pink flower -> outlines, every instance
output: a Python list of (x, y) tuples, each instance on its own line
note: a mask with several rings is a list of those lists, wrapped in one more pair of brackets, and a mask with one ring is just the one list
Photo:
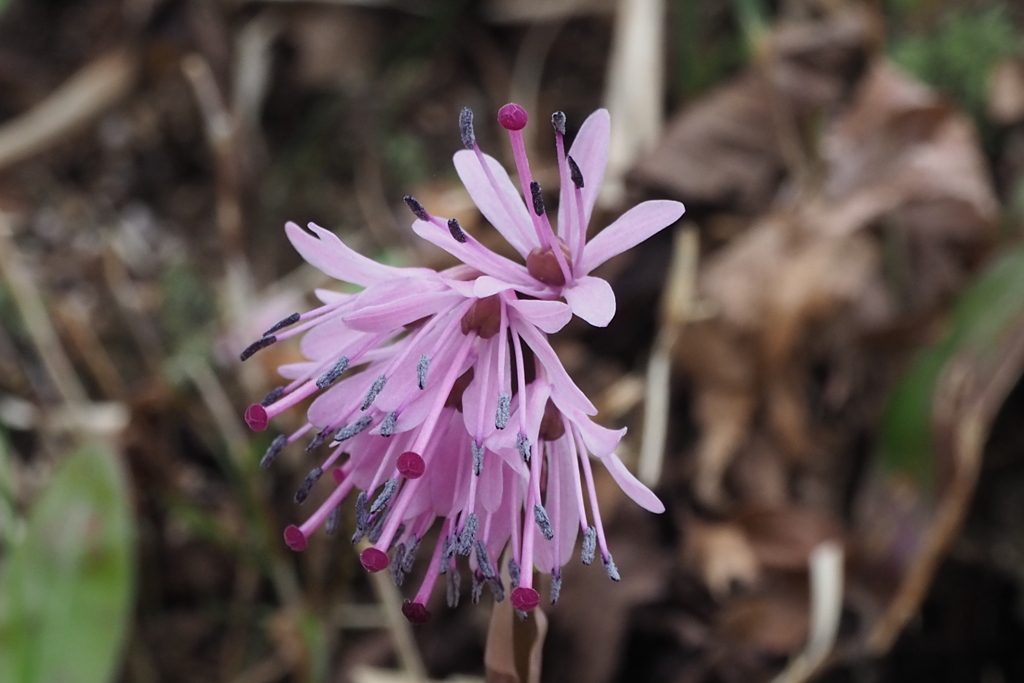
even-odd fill
[(523, 258), (522, 265), (493, 253), (462, 231), (454, 241), (449, 234), (450, 220), (431, 216), (416, 201), (410, 204), (419, 219), (413, 225), (414, 232), (485, 274), (475, 280), (474, 293), (482, 297), (507, 289), (542, 299), (565, 299), (575, 314), (597, 326), (606, 326), (615, 314), (615, 297), (607, 281), (589, 275), (597, 266), (643, 241), (678, 220), (686, 210), (680, 202), (664, 200), (648, 201), (635, 206), (587, 242), (587, 227), (603, 180), (609, 147), (610, 117), (605, 109), (598, 110), (585, 120), (568, 154), (564, 150), (565, 116), (559, 111), (552, 116), (560, 178), (557, 230), (553, 228), (539, 185), (531, 175), (522, 132), (528, 121), (527, 112), (517, 104), (507, 104), (499, 110), (498, 121), (509, 133), (522, 196), (498, 161), (482, 152), (476, 142), (471, 109), (464, 109), (459, 119), (463, 142), (467, 149), (456, 153), (453, 162), (463, 183), (482, 214)]
[[(606, 229), (618, 243), (598, 238), (585, 244), (585, 223), (596, 193), (582, 194), (583, 182), (575, 182), (571, 193), (563, 187), (563, 204), (583, 213), (558, 223), (565, 229), (555, 238), (542, 207), (533, 212), (536, 244), (517, 226), (503, 225), (525, 251), (526, 266), (493, 254), (467, 235), (456, 220), (432, 217), (412, 197), (405, 200), (419, 219), (413, 228), (439, 239), (466, 264), (444, 271), (381, 265), (351, 250), (330, 232), (312, 224), (309, 232), (290, 222), (285, 229), (294, 247), (310, 263), (332, 277), (364, 287), (356, 295), (317, 290), (322, 306), (281, 320), (241, 354), (242, 361), (277, 341), (302, 334), (301, 349), (307, 360), (279, 368), (288, 382), (245, 411), (250, 428), (261, 432), (275, 416), (314, 396), (304, 427), (275, 439), (260, 464), (267, 468), (286, 445), (312, 434), (306, 452), (328, 448), (294, 495), (300, 505), (329, 470), (335, 487), (304, 523), (286, 528), (285, 542), (301, 552), (316, 529), (336, 530), (341, 502), (357, 488), (355, 541), (369, 540), (359, 559), (368, 571), (390, 570), (401, 585), (428, 530), (440, 519), (441, 531), (421, 587), (402, 610), (415, 623), (430, 617), (425, 601), (440, 574), (448, 576), (450, 604), (459, 601), (457, 556), (465, 556), (473, 573), (473, 600), (488, 583), (499, 600), (505, 595), (496, 564), (507, 547), (513, 606), (525, 612), (539, 603), (532, 570), (552, 574), (552, 602), (559, 596), (561, 567), (569, 560), (578, 534), (583, 532), (583, 561), (589, 564), (599, 551), (610, 578), (619, 579), (601, 524), (588, 452), (602, 461), (625, 492), (645, 509), (661, 513), (663, 504), (625, 469), (614, 452), (625, 430), (607, 430), (590, 421), (597, 410), (566, 373), (546, 336), (564, 327), (574, 311), (589, 319), (610, 318), (604, 281), (587, 275), (592, 267), (657, 230), (654, 223), (682, 213), (681, 204), (662, 202)], [(576, 142), (584, 166), (602, 174), (607, 145), (607, 113), (589, 118)], [(494, 162), (478, 151), (455, 156), (481, 164), (476, 171), (495, 189), (512, 183)], [(556, 123), (559, 157), (572, 177), (583, 173), (562, 151), (561, 128)], [(508, 122), (515, 150), (522, 147), (519, 118)], [(526, 113), (510, 104), (501, 110), (505, 119)], [(512, 189), (499, 202), (510, 218)], [(462, 135), (472, 141), (472, 129), (464, 112)], [(566, 278), (551, 277), (552, 262)]]

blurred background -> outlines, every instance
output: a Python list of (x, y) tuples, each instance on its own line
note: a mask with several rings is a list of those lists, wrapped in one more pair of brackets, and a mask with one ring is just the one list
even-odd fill
[[(275, 321), (310, 305), (313, 288), (337, 286), (300, 260), (283, 236), (284, 221), (318, 222), (364, 253), (393, 264), (447, 265), (444, 254), (414, 240), (401, 196), (411, 194), (501, 250), (453, 173), (460, 108), (473, 107), (482, 148), (508, 163), (512, 154), (492, 116), (507, 100), (526, 105), (535, 122), (527, 130), (535, 173), (553, 189), (557, 177), (548, 114), (566, 111), (570, 139), (589, 112), (606, 105), (613, 116), (611, 166), (593, 231), (642, 198), (673, 198), (687, 204), (684, 222), (602, 267), (617, 293), (619, 315), (601, 331), (575, 321), (553, 340), (564, 362), (609, 425), (630, 427), (620, 455), (667, 503), (661, 517), (638, 510), (603, 474), (597, 485), (622, 583), (573, 560), (542, 637), (543, 681), (653, 681), (1008, 682), (1024, 680), (1024, 252), (1024, 4), (1001, 0), (0, 0), (0, 682), (31, 683), (478, 680), (519, 680), (506, 654), (486, 648), (490, 604), (446, 609), (441, 585), (429, 625), (412, 629), (399, 615), (400, 589), (367, 577), (347, 540), (317, 535), (302, 555), (286, 550), (281, 529), (304, 517), (291, 498), (309, 468), (300, 446), (286, 451), (268, 473), (257, 466), (274, 433), (248, 433), (241, 412), (277, 384), (275, 367), (298, 358), (297, 345), (276, 345), (242, 366), (237, 353)], [(278, 419), (281, 433), (302, 423), (297, 412)]]

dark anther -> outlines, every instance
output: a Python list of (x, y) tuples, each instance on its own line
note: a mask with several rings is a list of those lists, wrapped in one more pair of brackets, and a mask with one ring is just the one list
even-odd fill
[(581, 552), (581, 559), (583, 564), (587, 565), (591, 564), (595, 556), (597, 535), (595, 526), (589, 526), (584, 533)]
[(546, 510), (539, 504), (535, 504), (534, 511), (535, 520), (545, 539), (549, 540), (553, 539), (554, 533)]
[(257, 352), (271, 345), (277, 341), (276, 335), (271, 335), (269, 336), (265, 336), (249, 345), (240, 355), (240, 360), (244, 361), (253, 356)]
[(554, 569), (551, 574), (550, 593), (550, 600), (552, 605), (556, 604), (559, 598), (562, 584), (562, 578), (560, 569)]
[(375, 544), (379, 541), (384, 529), (387, 518), (390, 512), (391, 508), (385, 508), (381, 513), (375, 516), (373, 523), (368, 535), (368, 539), (370, 543)]
[(284, 386), (278, 386), (269, 392), (259, 404), (264, 408), (268, 407), (282, 397), (284, 393)]
[(479, 526), (479, 521), (478, 517), (475, 513), (471, 513), (468, 517), (457, 541), (458, 544), (457, 551), (459, 555), (467, 556), (472, 552)]
[(480, 571), (485, 578), (491, 579), (495, 577), (495, 572), (487, 551), (486, 546), (482, 540), (477, 540), (475, 545), (477, 562)]
[(331, 369), (326, 372), (317, 379), (316, 384), (319, 389), (325, 389), (335, 382), (348, 368), (350, 362), (348, 357), (342, 356)]
[(563, 136), (565, 133), (566, 116), (563, 112), (557, 111), (551, 115), (551, 122), (556, 133)]
[(521, 575), (519, 566), (514, 558), (510, 558), (508, 562), (508, 569), (510, 580), (510, 584), (513, 589), (517, 588), (519, 586)]
[(327, 518), (325, 524), (325, 530), (328, 535), (333, 535), (337, 530), (339, 526), (341, 514), (341, 507), (340, 505), (331, 510)]
[(420, 543), (420, 539), (413, 534), (408, 544), (405, 557), (402, 563), (403, 571), (407, 573), (411, 571), (414, 565), (415, 560), (415, 556), (418, 550)]
[(317, 433), (307, 446), (305, 450), (306, 452), (310, 452), (317, 448), (324, 443), (331, 437), (332, 433), (331, 431), (326, 429)]
[(407, 547), (403, 544), (399, 544), (396, 549), (390, 567), (394, 584), (400, 588), (404, 582), (405, 574), (403, 570), (403, 565)]
[(530, 460), (530, 443), (528, 437), (521, 432), (517, 436), (517, 443), (516, 445), (523, 460), (528, 463)]
[(271, 335), (278, 331), (295, 323), (301, 319), (300, 313), (295, 312), (277, 323), (264, 333), (264, 337)]
[(467, 237), (456, 218), (452, 218), (448, 220), (448, 228), (453, 238), (460, 243), (467, 243)]
[(510, 417), (510, 404), (511, 396), (506, 393), (500, 393), (499, 396), (495, 422), (496, 429), (503, 429), (506, 427)]
[(540, 216), (544, 215), (545, 210), (543, 198), (541, 192), (541, 188), (538, 182), (534, 181), (531, 181), (530, 185), (533, 207), (536, 215)]
[(603, 562), (606, 572), (611, 580), (618, 582), (621, 578), (616, 566), (610, 553), (607, 557), (602, 557)]
[(350, 439), (363, 431), (369, 426), (373, 418), (369, 415), (363, 415), (356, 422), (340, 428), (334, 433), (334, 441), (341, 442)]
[(570, 170), (570, 176), (576, 188), (581, 189), (584, 187), (584, 178), (575, 160), (571, 156), (567, 156), (567, 160)]
[(306, 478), (295, 494), (294, 499), (295, 503), (300, 504), (304, 502), (308, 496), (312, 488), (322, 475), (323, 471), (319, 466), (310, 471)]
[(482, 471), (484, 451), (483, 445), (474, 440), (471, 442), (473, 469), (474, 475), (479, 476)]
[(385, 437), (389, 437), (393, 435), (395, 430), (397, 418), (397, 411), (390, 411), (381, 422), (379, 431), (381, 436)]
[(260, 461), (260, 468), (265, 470), (269, 468), (288, 442), (286, 435), (280, 435), (275, 438)]
[(420, 358), (417, 364), (417, 374), (418, 386), (420, 390), (425, 390), (426, 381), (430, 363), (430, 357), (425, 354), (420, 356)]
[(366, 533), (369, 522), (369, 516), (367, 510), (367, 503), (368, 497), (366, 491), (361, 491), (357, 497), (355, 505), (356, 524), (356, 528), (351, 541), (354, 545), (362, 539)]
[(474, 571), (472, 579), (471, 598), (473, 604), (478, 604), (482, 595), (483, 587), (485, 583), (485, 579), (480, 571)]
[(457, 571), (449, 571), (447, 578), (447, 593), (446, 591), (447, 604), (449, 608), (454, 608), (458, 605), (460, 594), (461, 574)]
[(389, 479), (385, 484), (382, 491), (372, 504), (369, 510), (370, 514), (376, 514), (388, 504), (397, 488), (398, 483), (397, 479)]
[(459, 124), (462, 141), (466, 149), (473, 149), (476, 143), (475, 134), (473, 124), (473, 111), (468, 107), (461, 110), (459, 118)]
[(365, 410), (372, 404), (384, 387), (388, 378), (384, 374), (378, 376), (369, 390), (361, 406), (361, 410)]
[(406, 195), (403, 199), (408, 208), (411, 210), (418, 219), (425, 221), (429, 221), (429, 215), (420, 202), (413, 197)]

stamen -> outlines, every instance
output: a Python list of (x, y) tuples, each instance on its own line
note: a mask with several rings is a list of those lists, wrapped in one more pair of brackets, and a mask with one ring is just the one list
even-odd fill
[(447, 221), (448, 228), (453, 238), (460, 243), (467, 243), (467, 237), (465, 233), (462, 229), (457, 219), (452, 218)]
[(534, 181), (530, 181), (530, 189), (534, 211), (538, 217), (545, 214), (545, 208), (540, 186), (538, 182)]
[(588, 526), (584, 533), (583, 538), (581, 552), (581, 560), (584, 565), (590, 565), (593, 561), (596, 553), (597, 537), (596, 528), (593, 526)]
[(334, 433), (334, 442), (342, 442), (352, 438), (366, 429), (372, 423), (372, 417), (369, 415), (363, 415), (354, 423), (341, 427)]
[(318, 378), (315, 385), (321, 390), (325, 389), (331, 385), (348, 369), (350, 362), (349, 357), (342, 356), (335, 364), (332, 368)]
[(285, 390), (285, 386), (278, 386), (269, 392), (260, 403), (261, 406), (265, 408), (276, 402), (278, 400), (283, 396)]
[(367, 510), (367, 503), (368, 497), (366, 491), (361, 491), (357, 497), (355, 505), (356, 525), (356, 529), (351, 540), (352, 544), (358, 543), (365, 535), (368, 529), (369, 517)]
[(295, 323), (301, 319), (301, 313), (295, 312), (275, 324), (268, 330), (264, 333), (264, 337), (271, 335), (278, 331)]
[(393, 582), (396, 587), (401, 587), (404, 582), (405, 574), (402, 568), (404, 563), (406, 550), (406, 546), (400, 543), (397, 547), (394, 554), (393, 560), (390, 566)]
[(394, 548), (398, 540), (402, 537), (404, 533), (406, 528), (404, 523), (400, 523), (396, 532), (393, 536), (389, 547), (389, 551)]
[(581, 190), (584, 186), (584, 178), (575, 160), (571, 156), (567, 156), (567, 161), (570, 171), (570, 176), (576, 188)]
[(485, 578), (492, 579), (495, 577), (495, 570), (490, 560), (486, 546), (482, 540), (477, 540), (475, 546), (477, 563), (480, 571)]
[(326, 429), (317, 433), (307, 446), (305, 449), (306, 453), (313, 451), (325, 442), (331, 437), (333, 431)]
[(265, 453), (260, 462), (260, 468), (264, 470), (268, 469), (272, 464), (276, 458), (281, 452), (287, 443), (287, 437), (284, 435), (280, 435), (275, 438)]
[(448, 607), (454, 609), (459, 604), (461, 581), (461, 573), (453, 569), (447, 572), (447, 584), (446, 599)]
[(421, 203), (413, 197), (408, 195), (402, 198), (407, 206), (418, 219), (425, 221), (430, 221), (430, 214), (426, 211)]
[(472, 552), (478, 530), (479, 524), (478, 516), (474, 513), (470, 513), (462, 530), (459, 536), (457, 551), (459, 555), (467, 556)]
[(472, 149), (476, 144), (475, 132), (473, 125), (473, 113), (471, 109), (467, 107), (461, 110), (459, 118), (459, 124), (462, 141), (466, 149)]
[(360, 407), (361, 410), (367, 410), (369, 407), (375, 400), (386, 384), (387, 379), (386, 375), (379, 375), (369, 390)]
[(551, 122), (556, 134), (561, 135), (565, 135), (566, 129), (565, 127), (566, 123), (566, 117), (564, 113), (560, 111), (552, 113)]
[(381, 422), (380, 427), (380, 435), (384, 437), (389, 437), (394, 434), (397, 418), (397, 411), (390, 411)]
[(472, 578), (471, 599), (473, 604), (479, 604), (485, 580), (481, 572), (475, 571)]
[(369, 510), (370, 514), (375, 514), (388, 504), (398, 486), (398, 479), (392, 478), (386, 482), (382, 491), (372, 504)]
[(529, 463), (531, 455), (530, 442), (526, 435), (521, 432), (517, 435), (517, 448), (521, 456), (525, 462)]
[(507, 393), (500, 393), (499, 396), (495, 423), (496, 429), (503, 429), (506, 427), (510, 417), (510, 406), (511, 396)]
[(473, 471), (475, 476), (480, 476), (482, 471), (484, 451), (483, 445), (474, 440), (471, 443), (473, 459)]
[(367, 537), (370, 542), (376, 545), (380, 539), (383, 533), (385, 527), (385, 523), (390, 514), (392, 508), (385, 508), (382, 512), (375, 516), (375, 517)]
[(418, 386), (420, 390), (425, 390), (426, 381), (430, 363), (430, 357), (424, 354), (420, 358), (417, 364), (417, 372)]
[(513, 588), (515, 588), (519, 586), (521, 576), (519, 565), (514, 558), (510, 558), (508, 562), (508, 568), (510, 579), (510, 583)]
[(528, 123), (528, 115), (525, 109), (520, 105), (513, 103), (508, 103), (500, 108), (497, 119), (500, 125), (507, 130), (512, 131), (518, 131), (523, 129)]
[(534, 514), (535, 520), (543, 535), (546, 540), (553, 540), (554, 534), (547, 512), (540, 503), (535, 503), (534, 508)]
[(253, 356), (257, 352), (271, 345), (277, 341), (277, 337), (273, 335), (263, 337), (249, 345), (240, 355), (240, 360), (244, 361)]
[(603, 563), (606, 571), (610, 579), (616, 582), (620, 581), (621, 579), (620, 575), (610, 553), (606, 557), (602, 557)]
[(340, 522), (341, 510), (341, 506), (339, 505), (334, 508), (329, 514), (325, 523), (325, 530), (328, 535), (333, 535), (337, 530)]
[(411, 571), (414, 565), (416, 552), (417, 552), (420, 545), (421, 539), (415, 535), (413, 535), (407, 547), (406, 554), (402, 564), (403, 571), (407, 573)]
[(488, 582), (491, 588), (493, 598), (495, 602), (499, 603), (503, 601), (505, 596), (505, 591), (504, 586), (499, 578), (495, 577)]
[(551, 574), (550, 597), (551, 605), (555, 605), (559, 598), (562, 585), (562, 576), (560, 568), (555, 568)]
[(319, 466), (310, 471), (306, 478), (294, 495), (294, 503), (299, 504), (304, 502), (308, 496), (312, 488), (323, 474), (323, 471)]

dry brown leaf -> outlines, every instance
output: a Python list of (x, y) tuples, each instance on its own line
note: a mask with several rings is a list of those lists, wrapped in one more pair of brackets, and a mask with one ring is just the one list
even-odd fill
[(540, 683), (543, 646), (548, 626), (547, 617), (539, 607), (528, 613), (525, 619), (519, 619), (509, 599), (494, 604), (488, 632), (484, 661), (487, 683)]
[(709, 523), (694, 519), (690, 519), (685, 529), (684, 562), (698, 573), (713, 595), (719, 598), (725, 598), (738, 587), (754, 585), (760, 577), (761, 567), (757, 557), (742, 528), (733, 523)]
[(806, 571), (812, 550), (824, 542), (841, 540), (842, 529), (838, 521), (822, 511), (791, 505), (777, 508), (747, 507), (733, 517), (736, 526), (745, 533), (751, 548), (759, 563), (769, 569), (796, 571)]

